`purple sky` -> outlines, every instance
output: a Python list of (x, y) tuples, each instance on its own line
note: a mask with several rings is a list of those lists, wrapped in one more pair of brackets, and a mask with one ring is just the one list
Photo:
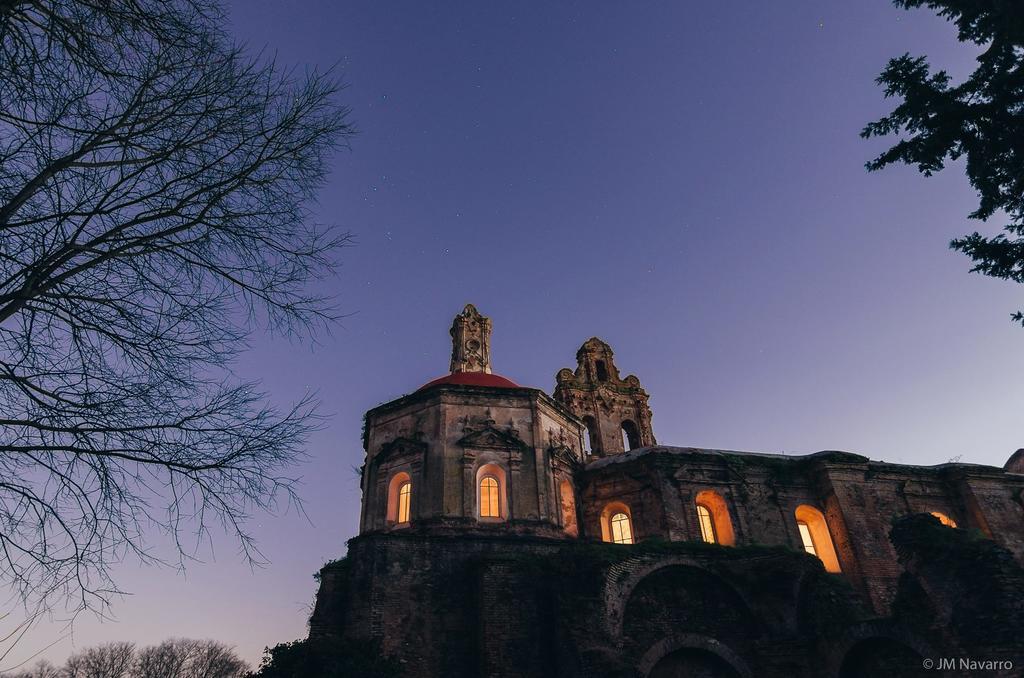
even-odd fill
[[(973, 51), (955, 42), (954, 28), (926, 11), (898, 11), (888, 0), (682, 3), (463, 3), (237, 0), (230, 9), (236, 36), (290, 64), (340, 65), (349, 88), (342, 94), (360, 130), (351, 152), (340, 153), (318, 209), (319, 218), (356, 232), (359, 245), (342, 253), (342, 275), (326, 283), (350, 316), (316, 347), (257, 337), (238, 374), (259, 379), (282, 405), (316, 389), (334, 418), (312, 441), (302, 493), (308, 515), (257, 516), (252, 526), (271, 565), (251, 571), (224, 538), (185, 574), (126, 563), (118, 583), (134, 595), (114, 603), (114, 622), (82, 617), (73, 634), (44, 653), (58, 663), (74, 649), (116, 639), (149, 644), (176, 635), (225, 641), (254, 663), (264, 647), (304, 636), (319, 565), (342, 555), (358, 521), (361, 413), (447, 371), (450, 319), (469, 301), (494, 320), (494, 370), (522, 384), (552, 390), (557, 369), (574, 365), (575, 349), (593, 334), (611, 343), (623, 374), (636, 374), (650, 394), (659, 443), (799, 454), (838, 448), (893, 462), (935, 464), (955, 458), (1000, 466), (1024, 440), (1021, 426), (1024, 331), (1008, 320), (1024, 299), (1016, 286), (967, 273), (968, 260), (946, 248), (948, 240), (978, 226), (964, 219), (977, 203), (959, 165), (929, 180), (904, 167), (868, 175), (862, 165), (885, 145), (859, 139), (860, 127), (891, 108), (873, 81), (888, 58), (910, 50), (961, 76), (971, 68)], [(43, 624), (17, 650), (25, 656), (59, 637), (59, 626)]]

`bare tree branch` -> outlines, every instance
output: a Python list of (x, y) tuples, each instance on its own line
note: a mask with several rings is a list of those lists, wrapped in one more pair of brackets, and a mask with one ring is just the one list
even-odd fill
[(290, 468), (301, 455), (305, 438), (320, 422), (311, 396), (283, 411), (270, 407), (256, 384), (232, 382), (230, 364), (252, 332), (262, 328), (288, 334), (314, 332), (336, 316), (330, 300), (309, 292), (309, 282), (329, 274), (348, 235), (311, 224), (308, 206), (324, 182), (327, 156), (353, 133), (335, 99), (339, 87), (331, 73), (282, 71), (273, 61), (248, 55), (225, 38), (219, 6), (206, 0), (0, 0), (0, 579), (18, 592), (27, 606), (60, 599), (68, 610), (102, 609), (117, 590), (110, 567), (128, 555), (156, 560), (147, 536), (156, 528), (167, 533), (184, 561), (215, 524), (235, 533), (246, 557), (260, 558), (245, 524), (251, 511), (273, 509), (296, 500)]

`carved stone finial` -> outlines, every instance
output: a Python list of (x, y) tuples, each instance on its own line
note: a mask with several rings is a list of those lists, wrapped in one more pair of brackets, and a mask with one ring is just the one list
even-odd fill
[(450, 372), (474, 372), (491, 373), (490, 352), (491, 320), (481, 315), (472, 304), (467, 304), (462, 312), (454, 318), (450, 332), (453, 342)]

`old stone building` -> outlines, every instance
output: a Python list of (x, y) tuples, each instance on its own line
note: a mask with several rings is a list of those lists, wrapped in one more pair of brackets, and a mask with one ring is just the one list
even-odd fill
[(611, 348), (596, 337), (586, 341), (576, 354), (577, 367), (557, 371), (553, 396), (492, 373), (490, 355), (491, 322), (470, 305), (453, 320), (451, 373), (365, 414), (360, 535), (350, 540), (347, 556), (324, 567), (310, 637), (376, 643), (382, 653), (399, 661), (409, 676), (842, 676), (967, 675), (958, 660), (993, 662), (985, 675), (1018, 675), (1024, 662), (1024, 451), (1017, 452), (1003, 469), (960, 462), (923, 467), (876, 462), (857, 454), (829, 450), (799, 457), (658, 445), (647, 394), (636, 376), (621, 376)]

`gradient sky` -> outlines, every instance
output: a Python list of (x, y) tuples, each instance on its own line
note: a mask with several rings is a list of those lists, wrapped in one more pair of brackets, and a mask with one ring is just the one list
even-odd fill
[[(338, 154), (317, 217), (355, 232), (359, 245), (343, 252), (340, 277), (323, 283), (350, 315), (316, 346), (257, 336), (237, 371), (241, 378), (259, 378), (281, 405), (317, 390), (333, 419), (312, 441), (302, 491), (307, 515), (257, 516), (251, 526), (271, 564), (252, 571), (229, 539), (219, 538), (186, 573), (125, 563), (118, 582), (134, 595), (115, 602), (112, 622), (86, 617), (44, 655), (58, 662), (75, 649), (117, 639), (149, 644), (170, 636), (215, 637), (255, 663), (264, 647), (304, 636), (316, 586), (311, 576), (325, 561), (342, 556), (358, 521), (361, 413), (448, 371), (450, 319), (469, 301), (494, 320), (494, 370), (522, 384), (552, 390), (557, 369), (573, 365), (576, 348), (593, 334), (611, 343), (622, 374), (636, 374), (650, 394), (655, 433), (660, 443), (799, 454), (838, 448), (893, 462), (936, 465), (954, 458), (1000, 466), (1023, 442), (1024, 332), (1008, 318), (1024, 301), (1021, 287), (969, 274), (966, 258), (947, 249), (949, 238), (986, 225), (966, 223), (976, 200), (959, 164), (930, 180), (903, 166), (868, 175), (862, 165), (886, 144), (859, 139), (861, 126), (892, 108), (873, 81), (891, 55), (922, 52), (958, 77), (971, 70), (974, 50), (956, 43), (953, 27), (926, 11), (899, 11), (886, 0), (785, 0), (781, 2), (607, 3), (366, 2), (238, 0), (229, 7), (236, 37), (288, 64), (338, 65), (349, 88), (341, 95), (360, 131), (350, 151)], [(60, 626), (44, 623), (17, 650), (23, 657), (60, 637)]]

